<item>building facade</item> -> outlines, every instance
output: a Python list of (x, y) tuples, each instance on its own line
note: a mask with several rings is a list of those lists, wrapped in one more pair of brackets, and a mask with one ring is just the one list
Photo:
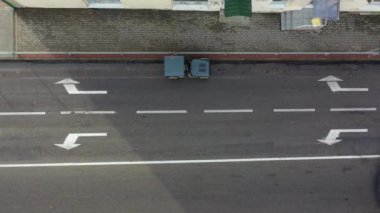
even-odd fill
[[(146, 9), (167, 10), (190, 11), (219, 11), (225, 9), (225, 0), (63, 0), (4, 0), (9, 4), (17, 8), (87, 8), (108, 9), (112, 8), (117, 9)], [(251, 2), (250, 10), (254, 13), (279, 13), (287, 11), (301, 10), (303, 8), (312, 6), (313, 4), (312, 0), (247, 0)], [(380, 0), (339, 0), (339, 10), (342, 12), (369, 13), (380, 13)], [(228, 0), (231, 1), (241, 1), (239, 0)]]

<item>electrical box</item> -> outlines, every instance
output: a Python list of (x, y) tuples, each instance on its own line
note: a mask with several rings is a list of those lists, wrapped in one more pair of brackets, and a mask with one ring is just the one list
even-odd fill
[(184, 56), (165, 56), (164, 61), (164, 73), (165, 77), (173, 79), (180, 78), (184, 78), (185, 76), (185, 63)]
[(210, 75), (209, 62), (209, 60), (207, 59), (193, 59), (191, 63), (191, 76), (194, 78), (208, 79)]

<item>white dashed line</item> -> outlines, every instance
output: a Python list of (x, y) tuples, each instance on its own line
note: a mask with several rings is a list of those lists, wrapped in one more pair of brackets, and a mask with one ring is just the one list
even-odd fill
[(46, 112), (0, 112), (0, 116), (19, 116), (34, 115), (46, 115)]
[(252, 113), (253, 111), (253, 109), (229, 109), (225, 110), (204, 110), (204, 113)]
[(151, 161), (127, 161), (105, 162), (82, 162), (60, 163), (47, 163), (25, 164), (0, 164), (0, 168), (20, 168), (43, 167), (68, 167), (91, 166), (112, 166), (145, 165), (164, 165), (187, 164), (204, 164), (227, 163), (237, 163), (260, 162), (266, 162), (289, 161), (308, 161), (331, 160), (344, 160), (367, 159), (375, 159), (380, 158), (380, 155), (352, 155), (348, 156), (325, 156), (303, 157), (284, 157), (262, 158), (251, 158), (229, 159), (216, 159), (194, 160), (173, 160)]
[(317, 110), (314, 108), (309, 108), (307, 109), (275, 109), (272, 111), (277, 112), (314, 112)]
[(66, 115), (73, 114), (73, 111), (61, 111), (60, 114), (62, 115)]
[(330, 111), (333, 112), (345, 112), (360, 111), (377, 111), (377, 108), (331, 108)]
[(137, 114), (186, 114), (187, 112), (187, 110), (153, 110), (149, 111), (150, 110), (146, 111), (136, 111)]
[(78, 114), (90, 115), (99, 114), (99, 115), (102, 114), (116, 114), (116, 111), (61, 111), (60, 113), (61, 115)]

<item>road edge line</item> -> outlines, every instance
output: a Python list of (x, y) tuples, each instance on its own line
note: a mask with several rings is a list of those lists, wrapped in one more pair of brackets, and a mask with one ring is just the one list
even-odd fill
[(130, 161), (108, 162), (80, 162), (58, 163), (20, 164), (0, 164), (0, 168), (27, 168), (50, 167), (68, 167), (91, 166), (117, 166), (140, 165), (158, 165), (193, 164), (204, 164), (227, 163), (236, 163), (259, 162), (267, 162), (290, 161), (308, 161), (331, 160), (344, 160), (367, 159), (376, 159), (380, 158), (380, 155), (349, 155), (347, 156), (323, 156), (301, 157), (284, 157), (262, 158), (251, 158), (229, 159), (216, 159), (194, 160), (172, 160), (150, 161)]

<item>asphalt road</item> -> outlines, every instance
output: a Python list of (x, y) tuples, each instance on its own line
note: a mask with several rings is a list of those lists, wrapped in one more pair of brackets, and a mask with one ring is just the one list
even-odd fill
[[(162, 77), (163, 63), (54, 63), (2, 62), (0, 69), (0, 212), (26, 212), (30, 213), (59, 212), (83, 213), (106, 212), (208, 212), (219, 212), (292, 213), (296, 212), (369, 213), (380, 211), (375, 194), (375, 178), (380, 156), (379, 76), (380, 64), (277, 64), (273, 63), (253, 64), (212, 64), (212, 77), (208, 80), (187, 79), (181, 80), (167, 80)], [(318, 80), (331, 75), (344, 80), (337, 82), (342, 88), (369, 88), (368, 92), (342, 91), (333, 93), (327, 83)], [(80, 82), (74, 86), (80, 91), (107, 91), (107, 94), (69, 94), (64, 85), (55, 83), (67, 78)], [(332, 129), (349, 131), (358, 130), (363, 132), (342, 132), (332, 146), (318, 141), (325, 138)], [(79, 137), (73, 141), (64, 143), (67, 136), (75, 133), (102, 133), (108, 136), (94, 137)], [(67, 150), (54, 144), (82, 144)], [(290, 109), (294, 112), (276, 112)], [(342, 157), (347, 159), (332, 159)]]

